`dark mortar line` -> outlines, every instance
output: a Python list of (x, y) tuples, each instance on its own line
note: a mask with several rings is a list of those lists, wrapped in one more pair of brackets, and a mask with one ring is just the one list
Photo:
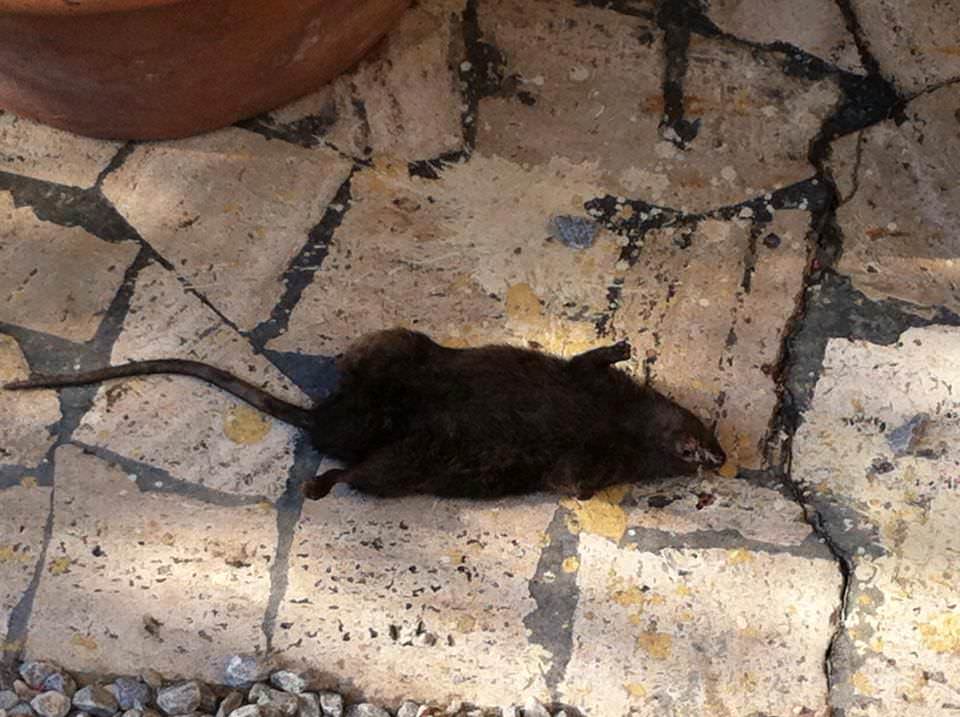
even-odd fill
[(362, 167), (355, 163), (350, 173), (328, 205), (319, 223), (310, 230), (307, 241), (291, 261), (283, 275), (284, 293), (271, 312), (270, 318), (262, 322), (247, 334), (251, 342), (260, 351), (272, 340), (284, 333), (287, 329), (292, 312), (301, 299), (304, 291), (312, 283), (316, 273), (320, 270), (336, 231), (352, 205), (352, 182), (355, 175)]
[(461, 112), (462, 135), (464, 143), (464, 153), (468, 158), (475, 148), (479, 121), (479, 105), (481, 99), (498, 94), (503, 84), (506, 65), (502, 52), (490, 42), (484, 41), (478, 10), (479, 0), (467, 0), (461, 16), (462, 35), (467, 65), (461, 64), (458, 70), (459, 84), (466, 108)]
[(635, 545), (640, 552), (657, 553), (667, 549), (690, 550), (722, 549), (727, 550), (740, 549), (773, 555), (783, 554), (815, 560), (833, 560), (833, 556), (824, 539), (812, 532), (802, 543), (790, 544), (780, 544), (748, 538), (736, 529), (710, 530), (699, 530), (683, 533), (675, 533), (658, 529), (630, 526), (620, 542), (620, 546)]
[(369, 158), (354, 155), (344, 150), (325, 137), (336, 121), (335, 117), (329, 125), (324, 125), (325, 119), (316, 115), (310, 115), (290, 123), (284, 124), (276, 122), (268, 115), (263, 115), (236, 123), (234, 127), (257, 134), (269, 140), (277, 140), (308, 149), (323, 147), (335, 152), (342, 158), (356, 164), (371, 166)]
[[(564, 681), (573, 648), (573, 621), (580, 594), (576, 571), (567, 573), (563, 569), (563, 562), (566, 558), (578, 556), (579, 534), (572, 534), (567, 527), (567, 519), (571, 515), (568, 509), (558, 506), (546, 531), (551, 543), (542, 549), (534, 576), (528, 582), (528, 589), (537, 607), (522, 618), (524, 625), (529, 631), (529, 641), (540, 646), (552, 655), (549, 668), (543, 677), (555, 700), (558, 686)], [(544, 579), (548, 573), (553, 575), (553, 580)]]
[(224, 507), (239, 507), (257, 505), (269, 499), (265, 496), (249, 496), (221, 491), (176, 478), (163, 469), (121, 455), (109, 449), (93, 445), (77, 440), (71, 440), (68, 444), (81, 448), (85, 453), (96, 457), (123, 471), (128, 475), (136, 475), (136, 481), (130, 480), (143, 493), (154, 493), (180, 496), (208, 504)]
[(0, 464), (0, 491), (19, 486), (24, 478), (31, 475), (35, 475), (37, 469), (18, 464)]
[(335, 358), (326, 356), (321, 356), (298, 352), (276, 351), (265, 347), (261, 354), (302, 391), (316, 403), (330, 395), (338, 380)]
[(30, 207), (38, 219), (66, 227), (80, 227), (98, 239), (113, 243), (139, 240), (137, 233), (117, 210), (103, 197), (98, 188), (83, 189), (0, 171), (0, 190), (10, 191), (16, 208)]
[(0, 651), (0, 664), (7, 666), (12, 666), (21, 659), (25, 648), (29, 624), (33, 605), (46, 562), (46, 556), (53, 532), (55, 487), (50, 491), (48, 515), (45, 523), (41, 549), (35, 565), (34, 572), (28, 587), (10, 613), (7, 624), (6, 643)]
[(274, 639), (278, 616), (287, 590), (289, 577), (290, 556), (296, 529), (299, 523), (304, 501), (303, 486), (315, 476), (323, 458), (312, 446), (308, 438), (302, 434), (297, 438), (294, 462), (290, 469), (285, 493), (275, 502), (277, 526), (277, 547), (270, 570), (270, 591), (262, 625), (268, 655), (274, 650)]
[(657, 6), (656, 23), (664, 34), (664, 71), (662, 85), (664, 112), (660, 125), (662, 137), (682, 149), (695, 139), (699, 131), (700, 119), (688, 120), (685, 116), (684, 82), (688, 67), (688, 53), (692, 27), (703, 13), (696, 0), (661, 0)]
[(103, 183), (108, 176), (122, 167), (125, 162), (133, 153), (136, 149), (139, 143), (135, 141), (127, 141), (116, 153), (104, 169), (98, 175), (93, 186), (96, 191), (102, 193), (102, 187)]
[(870, 50), (870, 44), (866, 37), (858, 17), (849, 0), (835, 0), (836, 4), (844, 18), (845, 25), (857, 48), (861, 63), (869, 74), (880, 76), (880, 71), (879, 63)]

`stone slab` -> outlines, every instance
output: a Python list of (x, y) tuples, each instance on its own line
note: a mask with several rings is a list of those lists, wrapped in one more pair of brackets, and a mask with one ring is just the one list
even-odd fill
[(45, 332), (78, 342), (87, 341), (94, 336), (102, 317), (123, 281), (125, 271), (140, 249), (134, 242), (112, 243), (103, 241), (79, 227), (65, 227), (38, 219), (33, 210), (27, 207), (16, 208), (10, 192), (0, 191), (0, 265), (3, 269), (0, 291), (0, 322), (6, 322)]
[(618, 337), (628, 338), (634, 346), (634, 371), (641, 376), (645, 362), (655, 386), (707, 419), (717, 421), (719, 439), (730, 457), (729, 469), (762, 467), (771, 419), (778, 400), (773, 373), (780, 354), (782, 338), (801, 293), (807, 249), (808, 213), (798, 210), (775, 211), (773, 221), (754, 232), (748, 222), (706, 220), (693, 229), (669, 228), (648, 233), (633, 265), (622, 272), (621, 306), (613, 323)]
[(352, 164), (328, 148), (307, 149), (238, 129), (231, 128), (183, 140), (140, 145), (116, 172), (111, 173), (103, 183), (104, 194), (154, 249), (174, 265), (177, 272), (235, 324), (248, 331), (267, 318), (283, 292), (282, 276), (323, 216), (327, 206), (349, 174)]
[(915, 0), (905, 3), (894, 0), (852, 0), (851, 7), (856, 14), (871, 52), (876, 58), (884, 75), (908, 93), (916, 93), (930, 88), (939, 83), (960, 78), (960, 44), (956, 30), (960, 22), (960, 6), (950, 0)]
[[(56, 439), (51, 430), (61, 417), (59, 402), (56, 393), (52, 391), (16, 392), (0, 390), (0, 465), (36, 466), (43, 458)], [(30, 373), (29, 367), (17, 343), (12, 337), (0, 333), (0, 386), (8, 382), (26, 379)]]
[(374, 702), (393, 705), (404, 699), (445, 703), (451, 698), (489, 705), (522, 701), (528, 694), (546, 699), (542, 674), (550, 657), (542, 648), (528, 643), (523, 618), (537, 607), (527, 585), (535, 574), (545, 531), (555, 511), (555, 502), (538, 497), (490, 503), (419, 498), (377, 500), (344, 490), (319, 502), (307, 501), (291, 547), (288, 586), (277, 617), (278, 626), (274, 642), (281, 659), (292, 666), (318, 666), (326, 685)]
[(341, 76), (316, 92), (268, 114), (267, 122), (294, 132), (313, 126), (313, 133), (342, 151), (357, 157), (381, 155), (409, 161), (424, 160), (463, 149), (464, 140), (461, 124), (462, 99), (458, 88), (457, 71), (461, 60), (454, 53), (461, 48), (459, 14), (464, 3), (447, 0), (428, 0), (409, 10), (377, 49), (354, 70)]
[(496, 341), (526, 345), (531, 341), (560, 354), (574, 353), (599, 343), (594, 322), (609, 309), (607, 292), (620, 251), (617, 238), (598, 227), (593, 245), (582, 250), (567, 246), (551, 237), (550, 223), (555, 216), (577, 216), (588, 221), (581, 205), (597, 186), (541, 168), (524, 169), (509, 161), (476, 155), (467, 163), (448, 166), (439, 181), (409, 176), (406, 164), (378, 164), (355, 175), (352, 183), (353, 205), (336, 231), (323, 264), (291, 315), (288, 332), (269, 344), (271, 349), (335, 356), (360, 334), (399, 324), (422, 329), (449, 346), (470, 346)]
[(827, 345), (823, 370), (810, 408), (794, 440), (793, 475), (816, 500), (841, 507), (840, 518), (826, 521), (825, 530), (839, 541), (848, 542), (845, 534), (855, 531), (873, 537), (874, 545), (864, 542), (852, 556), (854, 571), (843, 634), (849, 652), (839, 664), (830, 703), (852, 717), (895, 713), (909, 717), (949, 713), (957, 703), (956, 693), (960, 680), (960, 622), (957, 611), (956, 585), (960, 562), (960, 544), (955, 527), (960, 501), (958, 440), (960, 436), (960, 403), (955, 388), (960, 382), (960, 329), (932, 327), (907, 330), (894, 345), (882, 346), (836, 338)]
[[(162, 469), (181, 480), (216, 491), (274, 499), (283, 493), (293, 460), (294, 428), (266, 416), (222, 390), (188, 377), (163, 375), (110, 382), (100, 387), (93, 405), (74, 433), (74, 439)], [(112, 365), (153, 358), (183, 358), (207, 362), (243, 378), (286, 400), (307, 403), (304, 396), (266, 359), (254, 353), (249, 343), (193, 295), (186, 293), (172, 272), (152, 263), (140, 272), (123, 327), (110, 355)]]
[(831, 164), (843, 201), (836, 214), (844, 239), (844, 250), (836, 269), (852, 278), (855, 287), (873, 299), (893, 298), (912, 304), (904, 309), (926, 315), (939, 305), (960, 313), (960, 189), (955, 178), (960, 162), (960, 124), (956, 118), (960, 108), (960, 86), (947, 87), (914, 100), (905, 108), (903, 122), (888, 121), (873, 126), (856, 135), (849, 135), (834, 143)]
[(270, 568), (277, 544), (275, 511), (265, 504), (229, 508), (210, 505), (183, 496), (143, 493), (120, 469), (73, 446), (63, 446), (56, 452), (56, 486), (53, 533), (31, 615), (25, 652), (26, 658), (51, 660), (71, 671), (104, 674), (136, 674), (144, 668), (155, 669), (169, 678), (186, 677), (222, 682), (224, 664), (230, 655), (264, 649), (263, 621), (270, 593)]
[(569, 5), (558, 11), (554, 3), (504, 0), (487, 5), (481, 18), (484, 37), (501, 51), (506, 61), (501, 91), (481, 101), (479, 108), (477, 150), (525, 164), (544, 165), (562, 159), (587, 176), (597, 175), (606, 192), (693, 212), (738, 202), (809, 177), (815, 172), (807, 160), (808, 145), (840, 97), (833, 80), (810, 81), (785, 74), (773, 55), (758, 54), (729, 42), (692, 36), (684, 85), (686, 119), (699, 127), (696, 137), (684, 149), (676, 145), (677, 137), (659, 129), (665, 110), (662, 91), (663, 63), (662, 37), (649, 19), (619, 15), (600, 8)]
[(856, 43), (847, 29), (845, 20), (838, 4), (829, 0), (709, 0), (707, 15), (723, 31), (745, 40), (761, 43), (788, 43), (849, 72), (864, 73)]
[(563, 699), (592, 715), (656, 716), (667, 714), (805, 714), (820, 717), (828, 714), (823, 658), (832, 634), (831, 615), (840, 596), (841, 578), (834, 561), (741, 550), (710, 549), (694, 550), (665, 549), (654, 554), (619, 548), (601, 536), (582, 536), (577, 584), (581, 590), (575, 617), (572, 657), (560, 690)]
[(0, 658), (8, 651), (15, 652), (22, 646), (8, 640), (11, 613), (24, 597), (38, 569), (44, 542), (46, 525), (50, 510), (50, 488), (37, 486), (35, 479), (27, 478), (19, 484), (0, 490)]
[(83, 137), (28, 120), (11, 113), (0, 110), (0, 171), (8, 172), (60, 184), (86, 188), (94, 185), (98, 177), (121, 148), (124, 143)]

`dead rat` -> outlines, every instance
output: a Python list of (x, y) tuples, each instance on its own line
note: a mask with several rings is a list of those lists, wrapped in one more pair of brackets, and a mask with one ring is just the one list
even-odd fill
[(87, 384), (114, 378), (161, 373), (186, 374), (216, 385), (275, 418), (308, 430), (316, 449), (346, 465), (317, 477), (306, 489), (307, 496), (319, 499), (339, 481), (378, 496), (425, 494), (448, 497), (488, 498), (543, 490), (585, 498), (610, 485), (696, 472), (699, 467), (718, 468), (726, 456), (711, 431), (691, 412), (612, 366), (629, 358), (631, 349), (626, 342), (598, 348), (564, 359), (507, 345), (455, 350), (441, 346), (422, 333), (393, 328), (363, 336), (336, 360), (341, 379), (334, 393), (310, 410), (293, 405), (217, 368), (187, 360), (146, 360), (69, 376), (39, 376), (5, 385), (7, 389), (51, 388)]

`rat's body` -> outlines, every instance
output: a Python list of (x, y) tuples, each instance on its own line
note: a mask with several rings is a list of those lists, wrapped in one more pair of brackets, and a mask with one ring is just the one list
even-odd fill
[(10, 385), (6, 388), (35, 388), (85, 384), (123, 376), (153, 373), (184, 373), (212, 382), (271, 415), (308, 430), (317, 449), (348, 466), (320, 476), (307, 491), (313, 498), (325, 494), (335, 482), (347, 482), (359, 490), (387, 497), (412, 493), (481, 498), (546, 490), (583, 497), (612, 484), (695, 472), (698, 466), (719, 467), (725, 455), (709, 430), (692, 414), (650, 388), (640, 385), (611, 365), (629, 357), (629, 346), (622, 344), (596, 349), (566, 360), (529, 350), (497, 345), (473, 349), (448, 349), (417, 332), (396, 329), (373, 333), (357, 341), (337, 362), (342, 379), (334, 393), (311, 410), (295, 407), (217, 369), (199, 363), (174, 360), (135, 363), (75, 376), (43, 377)]

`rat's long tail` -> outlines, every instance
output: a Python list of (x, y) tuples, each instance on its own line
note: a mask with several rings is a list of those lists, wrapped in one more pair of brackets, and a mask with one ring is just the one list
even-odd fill
[(263, 412), (289, 424), (308, 429), (313, 426), (311, 411), (275, 397), (261, 389), (220, 369), (195, 361), (176, 359), (165, 359), (136, 362), (70, 375), (46, 376), (36, 375), (27, 380), (8, 383), (3, 388), (10, 390), (65, 387), (97, 383), (110, 379), (153, 374), (177, 374), (191, 376), (212, 384), (234, 395)]

